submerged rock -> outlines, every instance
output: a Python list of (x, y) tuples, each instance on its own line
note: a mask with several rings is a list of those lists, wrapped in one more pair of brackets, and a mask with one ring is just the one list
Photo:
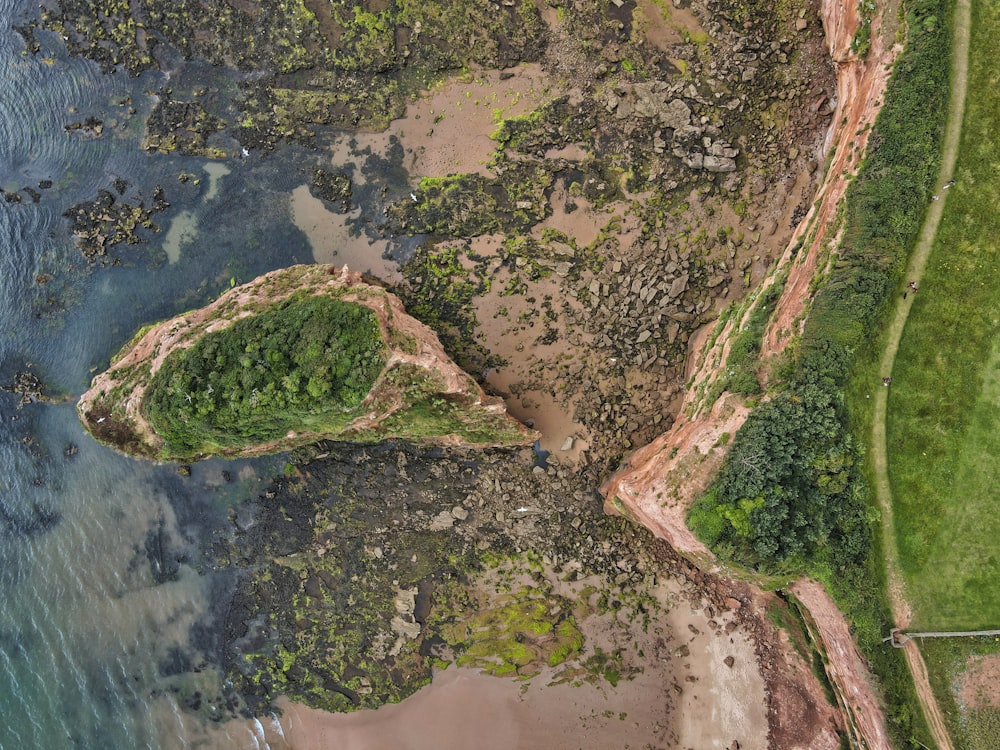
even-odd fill
[(44, 385), (39, 377), (30, 371), (18, 371), (11, 382), (5, 385), (0, 384), (0, 389), (14, 394), (19, 397), (18, 408), (34, 402), (46, 400)]
[(231, 290), (210, 305), (140, 331), (113, 360), (111, 368), (97, 376), (76, 407), (85, 426), (99, 440), (129, 454), (164, 460), (195, 460), (214, 455), (251, 456), (283, 451), (323, 439), (373, 443), (392, 438), (422, 442), (475, 445), (531, 444), (537, 435), (507, 415), (503, 401), (487, 397), (473, 379), (450, 361), (433, 331), (406, 314), (398, 298), (381, 288), (363, 282), (360, 274), (326, 265), (301, 265), (272, 272)]

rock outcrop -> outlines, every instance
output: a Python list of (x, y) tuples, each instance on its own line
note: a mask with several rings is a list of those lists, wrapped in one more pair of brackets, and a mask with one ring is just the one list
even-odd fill
[[(95, 438), (126, 453), (162, 460), (205, 458), (209, 455), (252, 456), (287, 450), (322, 439), (376, 442), (391, 438), (458, 445), (505, 445), (530, 444), (537, 435), (509, 416), (501, 399), (486, 396), (473, 379), (450, 360), (434, 332), (407, 314), (398, 298), (380, 287), (364, 283), (360, 274), (326, 265), (301, 265), (275, 271), (226, 292), (210, 305), (157, 324), (138, 333), (113, 360), (110, 368), (94, 378), (91, 388), (81, 397), (77, 407), (81, 420)], [(171, 448), (152, 425), (144, 408), (155, 376), (170, 355), (195, 345), (205, 335), (225, 330), (238, 321), (274, 308), (277, 303), (301, 294), (325, 296), (373, 310), (386, 351), (385, 364), (361, 404), (348, 412), (349, 421), (336, 431), (292, 430), (273, 440), (184, 455)], [(407, 416), (417, 402), (438, 413)]]

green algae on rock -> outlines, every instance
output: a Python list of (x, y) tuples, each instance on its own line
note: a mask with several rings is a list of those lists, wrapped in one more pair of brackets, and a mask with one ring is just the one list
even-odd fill
[(272, 272), (226, 293), (210, 305), (140, 331), (114, 359), (109, 370), (97, 376), (77, 406), (83, 423), (97, 439), (130, 454), (163, 460), (191, 460), (214, 456), (251, 456), (286, 450), (322, 439), (373, 443), (390, 438), (449, 444), (510, 445), (531, 443), (536, 435), (508, 416), (501, 400), (487, 398), (474, 380), (449, 360), (433, 331), (406, 314), (398, 298), (382, 289), (362, 282), (360, 274), (321, 265), (301, 265)]
[(668, 654), (677, 645), (661, 624), (673, 601), (648, 574), (669, 565), (658, 555), (669, 551), (629, 522), (604, 515), (579, 476), (559, 477), (556, 468), (535, 472), (531, 450), (491, 449), (478, 451), (417, 445), (356, 445), (319, 443), (316, 458), (304, 458), (310, 447), (292, 455), (293, 468), (268, 487), (261, 504), (248, 503), (234, 513), (235, 535), (216, 546), (218, 563), (245, 571), (226, 616), (223, 670), (248, 709), (259, 716), (269, 714), (278, 695), (328, 712), (372, 709), (402, 700), (431, 681), (433, 670), (459, 666), (542, 686), (557, 683), (611, 686), (609, 678), (627, 680), (671, 668)]
[[(208, 0), (60, 0), (42, 7), (40, 19), (18, 27), (30, 50), (38, 46), (35, 32), (39, 27), (60, 34), (71, 52), (95, 61), (105, 70), (123, 69), (134, 75), (159, 67), (164, 47), (175, 50), (186, 60), (199, 59), (254, 75), (241, 83), (239, 122), (229, 122), (233, 134), (245, 148), (270, 149), (283, 139), (311, 142), (319, 126), (381, 128), (403, 113), (407, 97), (453, 72), (475, 64), (500, 69), (541, 58), (549, 38), (540, 10), (532, 0), (512, 0), (502, 3), (456, 3), (444, 0), (359, 1), (330, 3), (311, 0), (265, 0), (245, 3)], [(182, 149), (191, 145), (182, 131), (175, 146)], [(170, 145), (170, 134), (162, 131), (163, 143)]]
[(162, 187), (158, 186), (154, 189), (151, 205), (148, 209), (144, 201), (131, 202), (123, 198), (128, 186), (124, 181), (118, 180), (114, 186), (118, 196), (107, 190), (99, 190), (96, 199), (71, 206), (63, 215), (71, 222), (71, 229), (77, 245), (89, 263), (110, 263), (116, 265), (122, 261), (110, 251), (121, 245), (138, 245), (144, 243), (143, 231), (158, 232), (160, 228), (153, 222), (152, 217), (170, 206)]

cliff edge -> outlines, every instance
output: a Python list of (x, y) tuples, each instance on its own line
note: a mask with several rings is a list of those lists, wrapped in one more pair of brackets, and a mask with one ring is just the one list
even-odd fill
[[(781, 352), (801, 329), (811, 295), (810, 283), (826, 263), (840, 239), (837, 208), (850, 181), (860, 166), (872, 125), (882, 103), (893, 61), (902, 47), (886, 45), (881, 16), (871, 19), (871, 48), (863, 59), (852, 51), (856, 32), (868, 20), (861, 17), (855, 3), (824, 0), (821, 10), (829, 54), (837, 69), (837, 101), (832, 123), (819, 158), (828, 160), (825, 177), (807, 214), (798, 225), (778, 264), (758, 290), (759, 295), (774, 283), (784, 279), (784, 287), (763, 339), (759, 360), (764, 362)], [(730, 437), (741, 427), (750, 411), (736, 394), (724, 393), (714, 401), (705, 395), (713, 393), (712, 385), (723, 376), (731, 340), (739, 332), (754, 310), (752, 302), (714, 331), (710, 340), (692, 339), (687, 370), (688, 386), (677, 418), (669, 431), (628, 456), (620, 469), (606, 480), (601, 488), (607, 512), (628, 514), (668, 541), (683, 554), (705, 561), (715, 557), (688, 529), (684, 520), (693, 502), (707, 489), (722, 463)]]

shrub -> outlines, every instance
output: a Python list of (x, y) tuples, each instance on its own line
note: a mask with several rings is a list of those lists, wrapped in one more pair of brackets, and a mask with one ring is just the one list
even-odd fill
[(297, 430), (327, 422), (346, 421), (348, 413), (362, 402), (384, 365), (386, 350), (374, 312), (366, 307), (325, 297), (298, 294), (256, 315), (238, 321), (225, 330), (204, 335), (191, 347), (171, 353), (153, 379), (143, 405), (145, 415), (165, 443), (165, 451), (172, 456), (188, 456), (282, 438), (291, 428)]

